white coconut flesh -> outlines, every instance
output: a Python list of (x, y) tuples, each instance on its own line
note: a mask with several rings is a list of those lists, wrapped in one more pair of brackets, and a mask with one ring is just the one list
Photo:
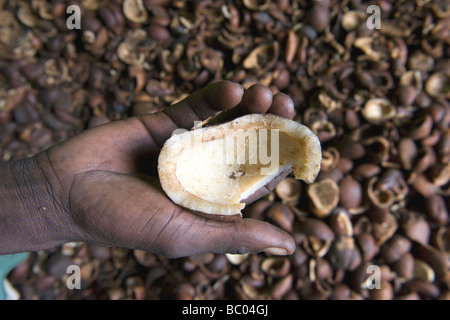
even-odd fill
[(244, 200), (266, 185), (284, 171), (292, 169), (295, 178), (310, 183), (314, 181), (320, 169), (321, 157), (321, 146), (318, 138), (309, 128), (294, 121), (272, 115), (251, 114), (236, 119), (230, 122), (219, 125), (202, 128), (173, 135), (163, 146), (158, 161), (158, 173), (162, 187), (170, 199), (178, 205), (201, 213), (226, 216), (241, 215), (241, 211), (245, 206)]

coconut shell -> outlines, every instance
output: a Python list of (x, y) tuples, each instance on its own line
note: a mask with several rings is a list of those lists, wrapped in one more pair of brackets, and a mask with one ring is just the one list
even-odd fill
[(163, 146), (158, 161), (158, 173), (162, 188), (173, 202), (202, 215), (221, 220), (228, 220), (241, 217), (241, 211), (245, 206), (244, 201), (285, 171), (292, 170), (296, 179), (303, 180), (307, 183), (313, 183), (319, 172), (321, 163), (321, 148), (319, 139), (308, 127), (291, 120), (268, 114), (249, 114), (226, 123), (197, 129), (173, 135)]

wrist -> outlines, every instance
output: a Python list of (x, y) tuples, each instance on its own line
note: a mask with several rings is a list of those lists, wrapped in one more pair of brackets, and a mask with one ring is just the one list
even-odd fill
[(40, 167), (38, 156), (0, 165), (0, 194), (2, 205), (0, 209), (0, 254), (41, 250), (50, 248), (72, 240), (73, 236), (71, 231), (73, 223), (61, 204), (56, 186), (51, 184), (45, 170)]

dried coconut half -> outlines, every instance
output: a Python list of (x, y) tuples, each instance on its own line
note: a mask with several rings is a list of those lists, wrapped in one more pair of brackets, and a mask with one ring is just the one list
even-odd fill
[(176, 134), (166, 141), (161, 151), (158, 161), (158, 174), (163, 189), (173, 202), (193, 211), (212, 218), (230, 220), (241, 217), (241, 211), (245, 206), (244, 201), (279, 175), (287, 170), (292, 170), (296, 179), (303, 180), (308, 183), (313, 183), (319, 172), (321, 163), (321, 147), (319, 139), (308, 127), (291, 120), (268, 114), (249, 114), (226, 123)]

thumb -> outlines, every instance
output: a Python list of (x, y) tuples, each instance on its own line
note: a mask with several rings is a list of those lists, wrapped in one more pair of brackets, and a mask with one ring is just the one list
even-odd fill
[[(296, 245), (292, 237), (286, 232), (268, 223), (253, 219), (241, 219), (236, 221), (226, 222), (203, 218), (198, 216), (189, 223), (184, 223), (178, 227), (176, 232), (171, 234), (170, 241), (165, 241), (162, 254), (171, 257), (178, 257), (204, 253), (214, 253), (218, 254), (229, 253), (236, 254), (264, 252), (277, 255), (285, 255), (292, 254), (295, 250)], [(164, 238), (164, 231), (159, 235)]]
[(229, 246), (217, 253), (254, 253), (264, 251), (264, 252), (276, 255), (285, 255), (292, 254), (295, 250), (296, 245), (292, 237), (286, 232), (276, 227), (269, 223), (253, 219), (244, 219), (230, 223), (230, 226), (222, 229), (223, 237), (227, 237), (225, 243)]

